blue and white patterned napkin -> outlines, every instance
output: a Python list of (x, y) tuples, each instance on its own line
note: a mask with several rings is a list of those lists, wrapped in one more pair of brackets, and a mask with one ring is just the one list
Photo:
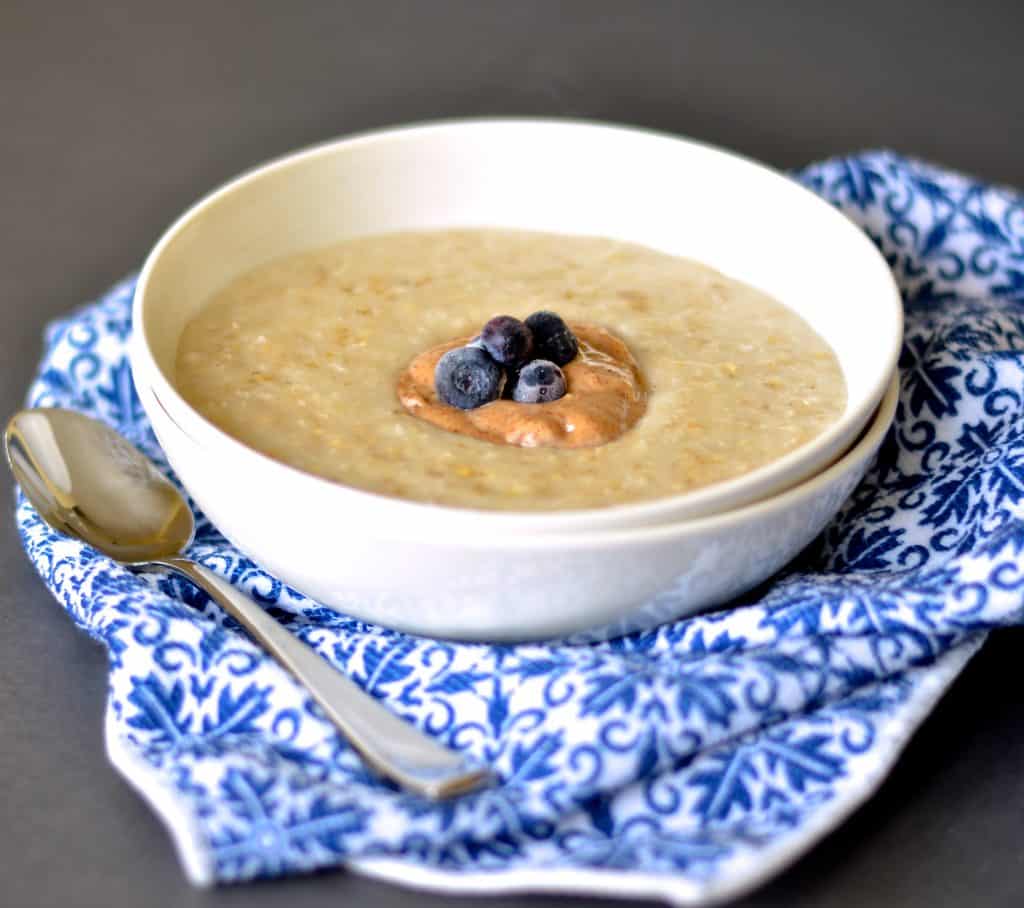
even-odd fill
[[(440, 890), (490, 892), (537, 889), (661, 897), (682, 905), (720, 899), (751, 887), (794, 859), (872, 793), (913, 730), (992, 627), (1022, 620), (1024, 524), (1024, 197), (887, 153), (872, 153), (814, 165), (797, 176), (863, 226), (883, 249), (905, 293), (907, 336), (901, 362), (903, 390), (895, 425), (869, 475), (821, 538), (791, 567), (733, 608), (598, 645), (467, 645), (414, 638), (337, 615), (289, 589), (238, 553), (203, 519), (191, 554), (267, 605), (281, 622), (398, 713), (497, 769), (501, 786), (439, 806), (395, 790), (371, 776), (302, 690), (196, 591), (176, 579), (136, 576), (46, 527), (23, 499), (16, 516), (29, 557), (74, 621), (108, 648), (110, 659), (106, 736), (111, 759), (166, 822), (190, 879), (199, 884), (290, 874), (336, 865)], [(126, 355), (132, 282), (47, 330), (46, 353), (28, 403), (77, 409), (113, 425), (163, 465), (164, 460), (133, 389)]]

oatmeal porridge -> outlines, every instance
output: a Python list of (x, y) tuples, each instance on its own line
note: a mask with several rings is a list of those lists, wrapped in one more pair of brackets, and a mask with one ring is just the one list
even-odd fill
[[(690, 260), (607, 239), (499, 230), (468, 229), (372, 235), (267, 263), (238, 278), (209, 300), (181, 335), (176, 364), (176, 385), (190, 404), (224, 431), (264, 453), (306, 471), (364, 490), (420, 501), (483, 509), (542, 510), (600, 507), (678, 494), (738, 476), (769, 463), (817, 436), (842, 414), (847, 394), (839, 364), (832, 350), (799, 316), (765, 294)], [(566, 396), (552, 403), (523, 404), (500, 400), (468, 412), (446, 406), (434, 397), (430, 373), (442, 352), (472, 338), (490, 317), (506, 313), (521, 319), (540, 309), (562, 315), (581, 339), (580, 362), (565, 366)], [(599, 423), (585, 423), (571, 445), (549, 443), (549, 435), (524, 434), (517, 414), (532, 412), (562, 433), (577, 430), (579, 397), (586, 389), (578, 371), (592, 351), (612, 350), (631, 368), (627, 424), (610, 433)], [(438, 419), (419, 419), (407, 410), (412, 392)]]

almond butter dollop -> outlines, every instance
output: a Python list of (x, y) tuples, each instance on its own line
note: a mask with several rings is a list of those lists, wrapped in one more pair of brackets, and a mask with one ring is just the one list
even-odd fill
[(547, 403), (527, 404), (506, 400), (497, 400), (472, 410), (461, 410), (439, 401), (434, 386), (435, 368), (440, 358), (451, 349), (465, 345), (471, 338), (465, 337), (436, 346), (416, 356), (398, 378), (397, 393), (404, 408), (414, 416), (449, 431), (496, 443), (527, 447), (553, 447), (570, 448), (598, 446), (613, 441), (635, 425), (646, 409), (647, 391), (637, 363), (624, 343), (605, 329), (587, 323), (573, 323), (569, 325), (579, 341), (579, 354), (563, 368), (568, 392), (560, 399)]

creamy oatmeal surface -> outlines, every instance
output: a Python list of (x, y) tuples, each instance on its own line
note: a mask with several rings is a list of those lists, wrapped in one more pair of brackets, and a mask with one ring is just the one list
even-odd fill
[[(211, 421), (246, 444), (301, 469), (363, 489), (420, 501), (487, 509), (544, 510), (596, 507), (672, 495), (740, 475), (774, 460), (816, 436), (843, 413), (846, 391), (838, 362), (829, 347), (799, 316), (764, 294), (694, 262), (606, 239), (494, 230), (461, 230), (375, 235), (272, 262), (243, 275), (211, 299), (185, 329), (178, 349), (176, 383), (185, 398)], [(648, 392), (646, 411), (634, 427), (610, 444), (572, 449), (498, 444), (443, 430), (407, 414), (396, 395), (396, 382), (412, 359), (432, 347), (474, 333), (496, 313), (522, 318), (539, 309), (556, 310), (565, 320), (602, 326), (624, 341), (638, 364)]]

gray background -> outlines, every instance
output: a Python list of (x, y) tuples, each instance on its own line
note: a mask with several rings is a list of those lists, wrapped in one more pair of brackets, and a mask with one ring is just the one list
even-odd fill
[[(199, 195), (244, 168), (304, 144), (368, 127), (436, 117), (489, 114), (573, 115), (627, 122), (689, 134), (789, 168), (840, 151), (886, 145), (1024, 187), (1024, 123), (1019, 102), (1021, 15), (1017, 3), (975, 2), (954, 11), (923, 2), (796, 3), (502, 2), (167, 3), (39, 3), (0, 1), (0, 416), (17, 408), (37, 359), (43, 323), (137, 267), (163, 227)], [(14, 536), (8, 475), (0, 483), (0, 728), (0, 903), (13, 906), (362, 905), (431, 907), (449, 902), (338, 873), (212, 892), (193, 892), (184, 881), (165, 833), (144, 805), (107, 766), (101, 748), (105, 655), (67, 621), (31, 570)], [(741, 904), (750, 906), (1020, 905), (1024, 886), (1024, 718), (1018, 656), (1024, 632), (1008, 630), (995, 636), (922, 729), (878, 796), (788, 873)], [(492, 906), (553, 904), (552, 898), (478, 900)]]

